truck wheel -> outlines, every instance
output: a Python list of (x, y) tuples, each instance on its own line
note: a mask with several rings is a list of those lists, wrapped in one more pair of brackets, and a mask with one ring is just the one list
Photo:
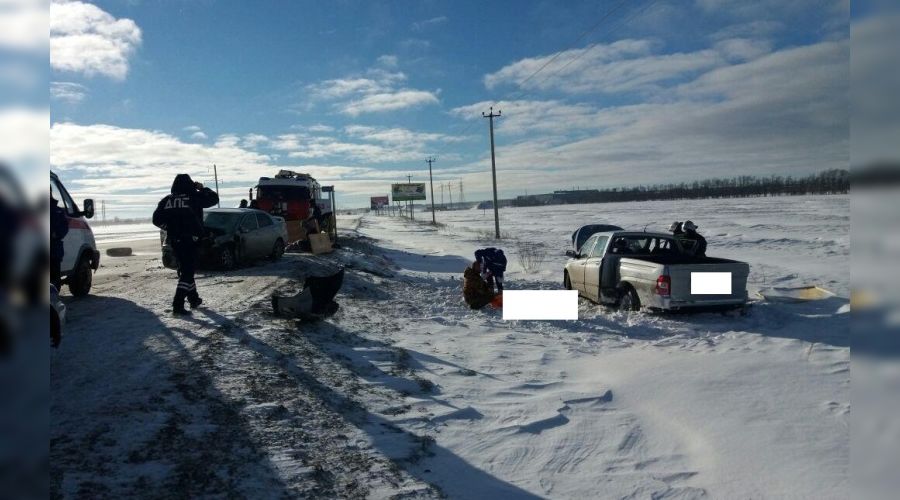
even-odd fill
[(623, 311), (636, 311), (640, 310), (640, 301), (634, 288), (628, 286), (620, 287), (619, 294), (618, 310)]
[(68, 281), (69, 289), (73, 296), (78, 297), (82, 297), (87, 295), (91, 289), (93, 272), (91, 267), (89, 258), (85, 255), (80, 258), (69, 277)]
[(564, 287), (567, 291), (572, 289), (571, 282), (569, 276), (567, 272), (564, 272), (564, 277), (563, 281)]
[(285, 245), (282, 239), (280, 237), (275, 243), (271, 257), (273, 261), (277, 261), (282, 257), (285, 252)]

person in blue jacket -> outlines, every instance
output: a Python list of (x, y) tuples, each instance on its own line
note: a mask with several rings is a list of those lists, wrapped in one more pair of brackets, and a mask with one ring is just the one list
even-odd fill
[(507, 264), (507, 260), (502, 250), (493, 247), (481, 249), (475, 251), (475, 260), (479, 263), (482, 276), (491, 288), (493, 290), (495, 283), (498, 294), (503, 292), (503, 278)]

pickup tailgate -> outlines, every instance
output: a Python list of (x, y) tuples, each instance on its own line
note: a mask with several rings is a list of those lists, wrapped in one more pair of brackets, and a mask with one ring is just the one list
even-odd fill
[[(670, 264), (668, 268), (671, 281), (671, 300), (673, 304), (678, 303), (684, 305), (706, 305), (739, 303), (747, 300), (747, 292), (746, 287), (749, 271), (749, 264), (741, 262), (722, 263)], [(695, 273), (731, 273), (731, 294), (692, 294), (692, 277)]]

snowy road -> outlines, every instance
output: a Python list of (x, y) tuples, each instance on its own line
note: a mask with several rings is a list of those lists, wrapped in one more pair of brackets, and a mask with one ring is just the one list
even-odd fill
[[(849, 254), (849, 208), (845, 197), (690, 202), (690, 207), (709, 215), (687, 215), (709, 229), (710, 254), (747, 259), (754, 270), (752, 286), (820, 282), (838, 293), (836, 298), (805, 305), (759, 303), (746, 318), (705, 314), (668, 317), (617, 313), (583, 301), (578, 322), (503, 322), (498, 311), (469, 311), (460, 300), (461, 271), (493, 222), (479, 211), (438, 213), (446, 225), (438, 228), (394, 218), (369, 216), (357, 221), (343, 220), (345, 248), (326, 258), (297, 255), (228, 273), (203, 274), (197, 282), (208, 306), (188, 321), (167, 315), (175, 273), (162, 268), (149, 242), (133, 258), (105, 259), (92, 297), (72, 302), (66, 339), (51, 360), (51, 478), (54, 497), (162, 496), (169, 492), (273, 498), (286, 496), (508, 498), (846, 498), (849, 494), (849, 315), (841, 313), (849, 277), (838, 264)], [(633, 224), (661, 223), (686, 212), (685, 202), (653, 202), (631, 210), (624, 204), (563, 207), (551, 217), (536, 218), (535, 209), (501, 210), (505, 231), (541, 243), (553, 252), (538, 272), (525, 273), (516, 263), (511, 242), (510, 288), (557, 288), (566, 240), (574, 225), (595, 220)], [(268, 302), (273, 290), (295, 288), (300, 275), (339, 265), (348, 267), (339, 313), (327, 322), (306, 326), (270, 316)]]

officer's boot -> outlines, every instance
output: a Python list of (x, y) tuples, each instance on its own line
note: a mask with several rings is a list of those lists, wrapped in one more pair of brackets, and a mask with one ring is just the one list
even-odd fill
[(175, 297), (173, 303), (173, 315), (187, 315), (192, 313), (184, 307), (184, 303), (186, 296), (183, 290), (179, 289), (176, 292)]
[(187, 297), (191, 309), (195, 309), (201, 306), (203, 302), (199, 295), (196, 291), (192, 291)]

